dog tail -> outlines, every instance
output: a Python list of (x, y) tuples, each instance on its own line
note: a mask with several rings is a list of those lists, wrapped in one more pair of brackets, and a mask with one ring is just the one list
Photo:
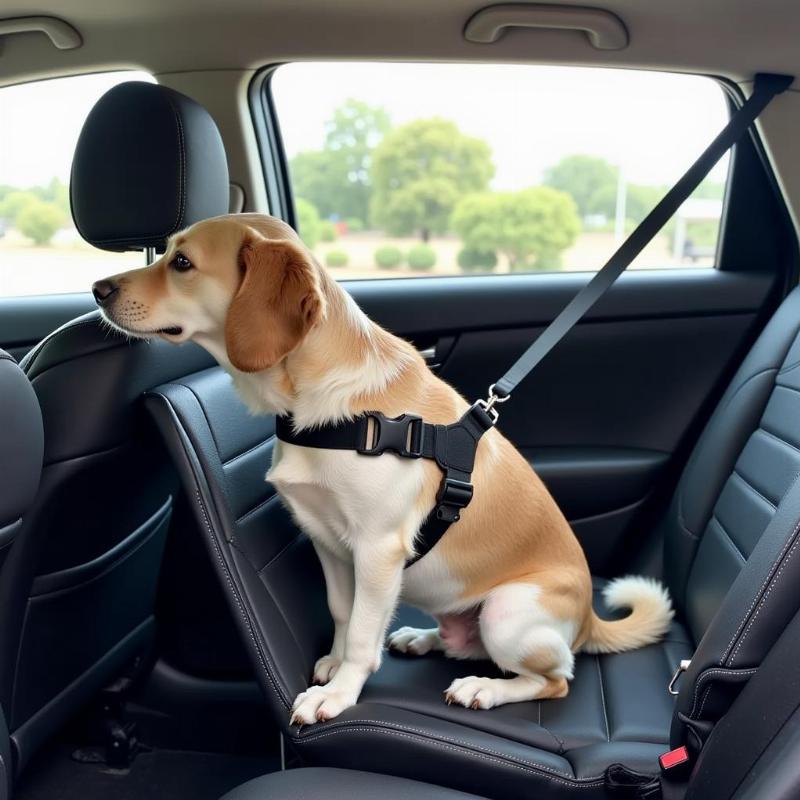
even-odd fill
[(611, 581), (604, 589), (603, 594), (606, 606), (612, 610), (631, 608), (631, 613), (622, 619), (610, 621), (601, 619), (593, 612), (589, 637), (581, 649), (588, 653), (614, 653), (633, 649), (656, 642), (668, 631), (674, 613), (669, 595), (665, 587), (654, 579), (637, 576), (628, 576)]

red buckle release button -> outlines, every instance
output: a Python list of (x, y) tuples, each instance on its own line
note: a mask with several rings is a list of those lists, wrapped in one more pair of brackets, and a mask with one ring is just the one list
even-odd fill
[(681, 765), (685, 765), (689, 760), (690, 757), (687, 749), (684, 745), (659, 756), (660, 765), (662, 770), (670, 770)]

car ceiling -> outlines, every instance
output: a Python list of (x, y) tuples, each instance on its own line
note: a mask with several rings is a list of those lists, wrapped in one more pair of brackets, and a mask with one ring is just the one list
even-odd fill
[(676, 0), (644, 3), (639, 0), (606, 0), (601, 7), (620, 16), (630, 33), (630, 45), (621, 51), (595, 51), (581, 33), (525, 30), (510, 31), (493, 45), (471, 44), (463, 38), (464, 24), (484, 4), (470, 0), (337, 0), (133, 0), (67, 0), (48, 2), (0, 2), (2, 17), (50, 14), (72, 23), (83, 36), (83, 47), (73, 51), (56, 51), (42, 34), (6, 36), (0, 57), (0, 82), (115, 66), (135, 66), (156, 73), (205, 69), (209, 70), (254, 68), (267, 63), (310, 58), (487, 60), (618, 65), (711, 73), (742, 81), (757, 71), (796, 72), (800, 69), (800, 4), (787, 0)]
[[(157, 76), (159, 81), (192, 95), (211, 109), (229, 146), (232, 174), (256, 199), (262, 196), (252, 134), (240, 120), (252, 71), (264, 65), (299, 60), (492, 61), (622, 67), (680, 71), (718, 76), (740, 83), (745, 94), (750, 92), (752, 76), (757, 72), (800, 74), (800, 3), (792, 0), (672, 0), (663, 3), (638, 0), (604, 0), (602, 8), (617, 15), (628, 29), (629, 45), (618, 51), (594, 49), (582, 32), (522, 29), (509, 30), (494, 44), (475, 44), (464, 39), (463, 30), (471, 16), (491, 3), (472, 0), (203, 0), (11, 0), (0, 0), (0, 18), (40, 15), (56, 16), (75, 26), (84, 41), (80, 48), (58, 51), (42, 33), (0, 36), (0, 85), (71, 74), (125, 68), (143, 69)], [(800, 92), (791, 89), (772, 104), (757, 125), (797, 228), (800, 217), (800, 160), (796, 156), (796, 132), (800, 126)], [(265, 208), (263, 197), (252, 207)], [(230, 146), (237, 135), (243, 144)], [(580, 5), (556, 1), (550, 5)], [(227, 98), (234, 92), (235, 105)]]

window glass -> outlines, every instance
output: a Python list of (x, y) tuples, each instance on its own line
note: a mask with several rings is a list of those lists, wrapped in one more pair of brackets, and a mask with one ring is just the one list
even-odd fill
[[(728, 120), (728, 108), (720, 86), (706, 78), (639, 71), (533, 66), (347, 63), (306, 63), (281, 66), (271, 78), (271, 88), (287, 156), (300, 231), (307, 244), (339, 277), (360, 278), (599, 269), (635, 224), (639, 223)], [(640, 268), (711, 266), (714, 262), (728, 161), (727, 155), (632, 266)]]
[(118, 254), (96, 249), (82, 239), (73, 225), (69, 207), (69, 177), (73, 154), (82, 125), (96, 101), (113, 85), (132, 80), (154, 81), (146, 73), (125, 72), (95, 74), (41, 81), (0, 88), (0, 297), (89, 291), (93, 280), (144, 263), (144, 254), (135, 252)]

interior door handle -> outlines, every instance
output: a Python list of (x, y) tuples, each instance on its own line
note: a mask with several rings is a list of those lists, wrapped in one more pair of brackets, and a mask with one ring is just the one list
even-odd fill
[(425, 361), (429, 368), (434, 371), (439, 369), (455, 344), (456, 338), (452, 336), (439, 338), (434, 345), (424, 348), (418, 350), (419, 354)]

